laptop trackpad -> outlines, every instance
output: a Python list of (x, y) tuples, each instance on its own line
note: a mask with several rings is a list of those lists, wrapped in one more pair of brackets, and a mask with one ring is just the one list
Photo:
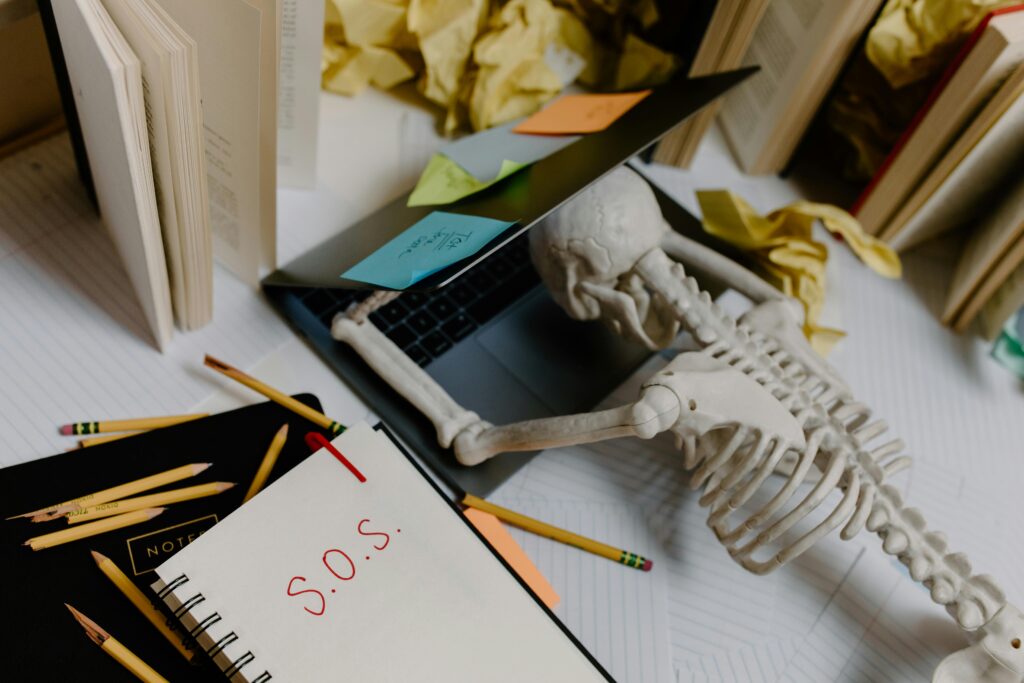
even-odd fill
[(624, 341), (598, 322), (580, 322), (572, 319), (554, 303), (543, 288), (538, 288), (510, 310), (508, 314), (477, 336), (477, 341), (504, 367), (529, 389), (537, 399), (556, 415), (589, 410), (610, 393), (650, 355), (649, 351), (638, 345)]

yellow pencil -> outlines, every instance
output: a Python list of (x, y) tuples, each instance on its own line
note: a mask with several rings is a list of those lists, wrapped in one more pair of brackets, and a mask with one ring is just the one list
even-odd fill
[(651, 571), (652, 561), (640, 556), (559, 528), (496, 505), (472, 495), (467, 494), (462, 501), (463, 505), (489, 513), (501, 520), (535, 534), (543, 536), (644, 571)]
[(167, 620), (153, 605), (142, 592), (120, 569), (114, 562), (105, 556), (95, 551), (90, 551), (99, 568), (111, 581), (115, 586), (142, 614), (187, 660), (191, 661), (195, 653), (186, 647), (181, 637), (168, 626)]
[(92, 493), (30, 512), (14, 516), (7, 519), (31, 517), (33, 521), (46, 521), (57, 518), (71, 511), (131, 496), (144, 491), (162, 486), (194, 476), (204, 471), (211, 466), (211, 462), (185, 465), (113, 487)]
[(167, 679), (163, 678), (153, 669), (93, 621), (65, 602), (65, 605), (85, 631), (88, 637), (118, 662), (138, 678), (146, 683), (167, 683)]
[(323, 428), (339, 435), (346, 427), (291, 397), (223, 362), (206, 354), (204, 364), (255, 391)]
[(162, 513), (167, 508), (147, 508), (103, 519), (86, 524), (78, 525), (55, 532), (31, 538), (23, 543), (35, 551), (60, 545), (139, 523), (145, 522)]
[(279, 455), (286, 441), (288, 433), (288, 425), (286, 422), (277, 432), (273, 438), (252, 482), (248, 490), (243, 499), (243, 503), (252, 498), (263, 486)]
[(136, 430), (125, 432), (81, 439), (78, 442), (78, 448), (85, 448), (122, 439), (137, 435), (150, 430)]
[(227, 482), (212, 482), (198, 485), (104, 503), (69, 512), (66, 516), (69, 524), (73, 524), (92, 521), (145, 508), (159, 507), (203, 497), (215, 495), (232, 488), (236, 484)]
[(117, 432), (128, 431), (149, 430), (178, 424), (206, 417), (207, 413), (169, 416), (116, 420), (81, 422), (62, 425), (58, 428), (62, 435), (82, 435)]

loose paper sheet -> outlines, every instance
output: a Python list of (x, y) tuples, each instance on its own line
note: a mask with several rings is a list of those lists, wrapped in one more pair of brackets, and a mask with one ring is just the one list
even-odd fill
[(319, 118), (320, 44), (324, 26), (324, 4), (322, 0), (282, 0), (282, 10), (277, 116), (278, 149), (277, 155), (279, 185), (306, 188), (314, 187), (316, 180), (316, 158)]
[(493, 239), (511, 227), (514, 223), (475, 216), (434, 211), (391, 240), (341, 276), (346, 278), (393, 289), (401, 290), (462, 259), (473, 255)]
[(525, 120), (512, 130), (516, 133), (550, 135), (582, 134), (599, 132), (605, 129), (650, 94), (650, 89), (631, 93), (565, 95)]

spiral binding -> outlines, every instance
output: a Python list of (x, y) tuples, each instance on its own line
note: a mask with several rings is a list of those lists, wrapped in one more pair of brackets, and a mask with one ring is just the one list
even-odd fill
[[(252, 651), (248, 650), (230, 662), (228, 668), (222, 668), (216, 658), (223, 653), (225, 649), (238, 641), (238, 635), (232, 630), (215, 641), (208, 632), (210, 628), (223, 621), (219, 612), (213, 612), (200, 620), (191, 615), (191, 610), (204, 603), (207, 598), (199, 591), (184, 601), (179, 601), (176, 594), (189, 580), (186, 574), (182, 574), (164, 585), (157, 594), (172, 610), (175, 617), (182, 621), (187, 615), (197, 623), (186, 631), (190, 636), (218, 666), (227, 678), (231, 679), (240, 674), (243, 668), (251, 664), (256, 658)], [(265, 669), (260, 675), (253, 679), (245, 678), (250, 683), (266, 683), (272, 679), (272, 675)], [(210, 643), (207, 647), (200, 639), (202, 635)], [(172, 598), (180, 604), (176, 606), (170, 602)]]

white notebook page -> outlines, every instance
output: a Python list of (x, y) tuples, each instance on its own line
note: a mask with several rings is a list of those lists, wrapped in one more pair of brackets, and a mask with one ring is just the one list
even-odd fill
[(255, 680), (266, 671), (280, 680), (503, 681), (598, 681), (605, 677), (424, 478), (384, 435), (361, 422), (334, 440), (334, 444), (367, 479), (362, 483), (325, 449), (317, 452), (157, 569), (163, 587), (183, 575), (188, 577), (167, 602), (173, 609), (194, 602), (182, 621), (190, 631), (216, 612), (221, 618), (198, 637), (207, 650), (233, 632), (238, 636), (215, 659), (224, 671), (251, 652), (254, 657), (241, 672), (245, 680)]

